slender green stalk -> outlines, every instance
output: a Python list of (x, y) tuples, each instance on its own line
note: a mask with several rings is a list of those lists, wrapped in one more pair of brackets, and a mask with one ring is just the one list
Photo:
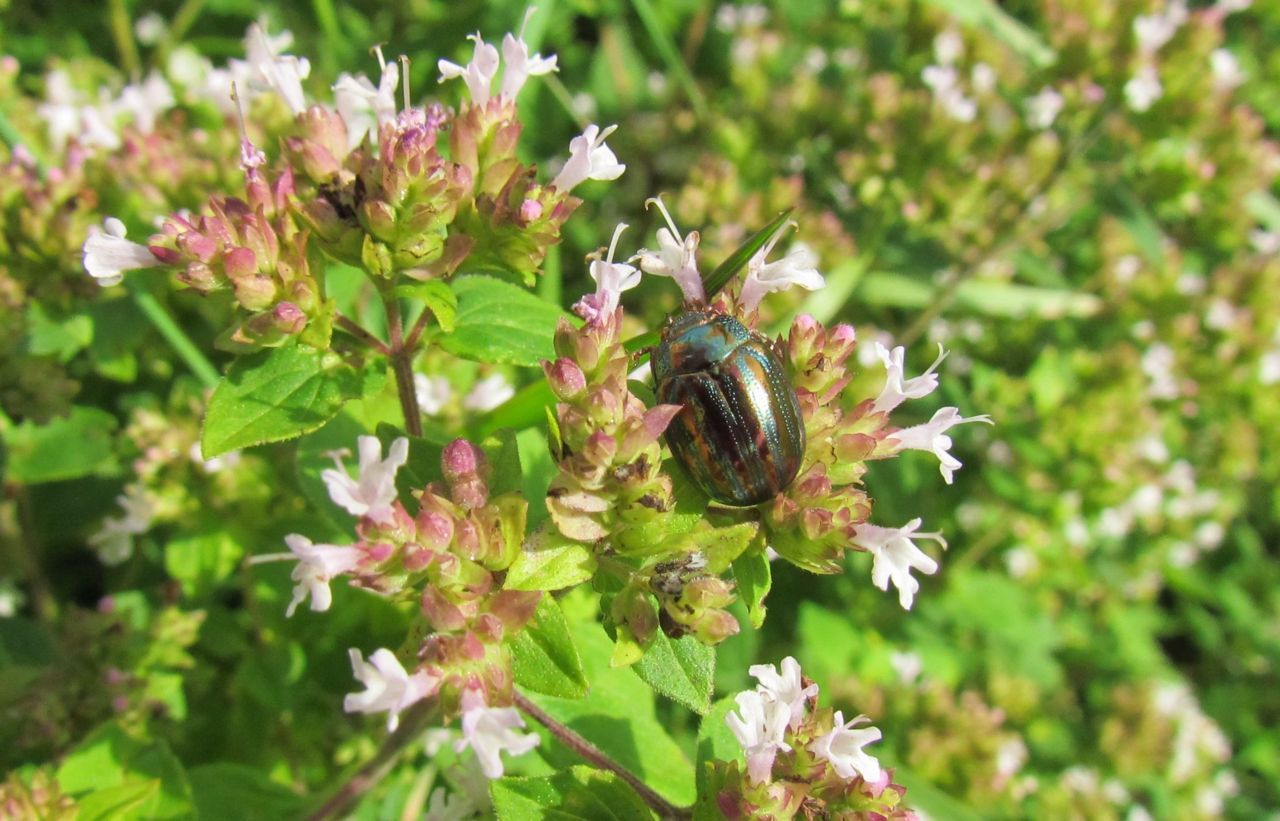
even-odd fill
[(166, 36), (156, 47), (152, 62), (157, 67), (163, 65), (168, 55), (177, 44), (181, 43), (196, 21), (203, 10), (206, 0), (185, 0), (172, 19), (170, 29)]
[(650, 0), (631, 0), (631, 4), (668, 70), (674, 77), (689, 100), (699, 120), (706, 120), (709, 112), (706, 99), (669, 33), (664, 29)]
[(215, 387), (221, 379), (219, 372), (175, 321), (155, 297), (139, 284), (127, 278), (125, 282), (126, 288), (137, 306), (183, 362), (202, 383), (207, 388)]
[(412, 436), (419, 437), (423, 435), (421, 411), (417, 399), (413, 376), (412, 363), (414, 348), (406, 344), (402, 314), (397, 298), (389, 293), (384, 293), (384, 303), (387, 316), (390, 341), (390, 359), (405, 423), (405, 430)]
[(109, 24), (122, 65), (126, 73), (133, 77), (137, 77), (141, 72), (141, 62), (133, 31), (133, 24), (125, 0), (110, 0), (109, 7)]

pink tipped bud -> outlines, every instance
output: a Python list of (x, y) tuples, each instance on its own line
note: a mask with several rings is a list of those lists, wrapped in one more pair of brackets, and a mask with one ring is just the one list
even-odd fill
[(588, 437), (582, 452), (583, 457), (594, 465), (605, 466), (612, 464), (615, 455), (617, 451), (617, 443), (613, 436), (603, 431), (596, 431)]
[(403, 568), (410, 573), (420, 572), (430, 566), (436, 555), (430, 550), (412, 544), (406, 546), (403, 561)]
[(459, 630), (465, 627), (468, 619), (462, 609), (447, 599), (441, 591), (429, 585), (422, 595), (421, 608), (424, 615), (434, 630), (439, 631)]
[(460, 478), (477, 474), (485, 463), (485, 458), (482, 451), (467, 440), (459, 438), (448, 444), (444, 449), (442, 455), (442, 471), (447, 481), (452, 482)]
[(543, 207), (541, 203), (532, 199), (525, 199), (519, 208), (518, 217), (520, 223), (526, 225), (540, 218), (543, 212)]
[(232, 279), (251, 276), (258, 273), (258, 264), (257, 257), (252, 249), (245, 247), (236, 247), (228, 250), (223, 257), (223, 266), (227, 276)]
[(543, 367), (553, 391), (560, 400), (571, 400), (581, 395), (586, 389), (586, 378), (581, 368), (571, 360), (561, 357), (553, 363), (544, 362)]
[(290, 335), (300, 333), (305, 327), (307, 323), (307, 317), (297, 305), (287, 301), (278, 303), (272, 311), (273, 320), (276, 328), (283, 333)]
[(432, 550), (439, 551), (446, 551), (453, 539), (454, 531), (453, 521), (449, 516), (425, 508), (419, 512), (416, 522), (418, 537), (421, 542)]
[(828, 331), (824, 354), (836, 364), (841, 364), (852, 352), (856, 344), (856, 336), (853, 326), (846, 324), (841, 324)]
[(488, 602), (488, 611), (500, 621), (506, 632), (513, 633), (523, 628), (533, 617), (542, 595), (541, 591), (525, 591), (503, 590), (493, 595)]
[(260, 311), (273, 304), (276, 298), (276, 286), (270, 277), (255, 272), (232, 279), (232, 283), (238, 302), (246, 309), (252, 311)]
[(380, 564), (390, 558), (395, 552), (395, 546), (389, 543), (384, 542), (380, 542), (366, 547), (363, 564), (372, 565)]

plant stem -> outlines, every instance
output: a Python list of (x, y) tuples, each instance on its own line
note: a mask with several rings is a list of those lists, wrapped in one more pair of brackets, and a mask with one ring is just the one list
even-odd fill
[(402, 714), (400, 726), (385, 740), (375, 756), (348, 779), (318, 808), (307, 817), (308, 821), (319, 821), (346, 816), (351, 808), (357, 804), (361, 797), (378, 784), (390, 771), (406, 748), (419, 739), (426, 728), (438, 715), (436, 701), (419, 701)]
[(384, 294), (384, 300), (388, 321), (388, 330), (391, 342), (389, 353), (403, 415), (405, 420), (405, 429), (412, 436), (419, 437), (423, 435), (421, 420), (421, 414), (417, 400), (413, 377), (412, 362), (414, 348), (405, 344), (403, 320), (398, 300), (394, 295)]
[(691, 819), (691, 811), (673, 805), (629, 771), (613, 760), (591, 742), (552, 717), (520, 692), (516, 691), (514, 697), (516, 706), (550, 731), (553, 736), (571, 750), (596, 767), (612, 772), (632, 787), (641, 798), (663, 819)]
[(214, 388), (221, 379), (219, 372), (174, 320), (156, 298), (138, 283), (126, 277), (125, 286), (137, 306), (183, 362), (202, 383), (207, 388)]
[(335, 321), (336, 326), (346, 332), (377, 352), (385, 356), (391, 356), (391, 348), (379, 338), (352, 319), (341, 314), (337, 314)]
[(123, 0), (111, 0), (109, 4), (109, 24), (122, 65), (128, 75), (133, 79), (137, 79), (141, 71), (141, 63), (135, 39), (133, 33), (133, 26), (127, 6)]
[(430, 309), (424, 306), (421, 312), (410, 331), (405, 341), (405, 346), (411, 350), (415, 351), (426, 328), (427, 324), (434, 315)]

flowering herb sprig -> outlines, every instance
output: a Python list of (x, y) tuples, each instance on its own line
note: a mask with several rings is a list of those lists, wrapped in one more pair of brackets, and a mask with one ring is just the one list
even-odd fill
[(776, 818), (811, 817), (864, 817), (914, 819), (919, 817), (902, 803), (906, 790), (893, 782), (893, 773), (863, 748), (881, 739), (880, 730), (866, 725), (867, 716), (858, 716), (846, 721), (842, 711), (817, 707), (819, 686), (803, 675), (796, 658), (786, 657), (778, 670), (773, 664), (750, 666), (749, 673), (759, 682), (756, 688), (735, 695), (736, 709), (725, 716), (725, 721), (741, 748), (744, 761), (713, 761), (710, 766), (708, 794), (702, 798), (724, 818), (741, 819), (767, 816)]

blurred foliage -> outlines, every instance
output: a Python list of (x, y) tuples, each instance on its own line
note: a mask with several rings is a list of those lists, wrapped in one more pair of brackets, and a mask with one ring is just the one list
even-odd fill
[[(1134, 17), (1159, 12), (1154, 3), (837, 0), (718, 6), (696, 0), (544, 0), (525, 31), (533, 49), (559, 55), (560, 75), (530, 86), (520, 104), (530, 162), (554, 164), (584, 122), (620, 123), (610, 143), (628, 171), (604, 193), (592, 188), (538, 289), (567, 307), (591, 286), (581, 262), (620, 222), (657, 227), (643, 200), (664, 191), (680, 225), (701, 230), (706, 259), (717, 261), (779, 210), (794, 206), (800, 240), (819, 254), (828, 287), (766, 302), (766, 326), (782, 326), (797, 310), (856, 326), (863, 356), (878, 338), (907, 344), (923, 364), (945, 343), (941, 402), (991, 414), (998, 425), (960, 437), (957, 484), (940, 486), (927, 457), (876, 465), (867, 484), (879, 490), (878, 522), (921, 517), (952, 544), (910, 613), (867, 585), (868, 560), (851, 553), (845, 575), (817, 579), (776, 563), (765, 628), (744, 631), (719, 648), (717, 696), (745, 688), (747, 664), (794, 654), (838, 707), (868, 714), (885, 734), (877, 752), (934, 818), (964, 804), (986, 817), (1257, 817), (1280, 806), (1280, 554), (1280, 402), (1280, 211), (1275, 140), (1280, 121), (1280, 3), (1262, 0), (1238, 14), (1200, 4), (1151, 59), (1135, 46)], [(0, 515), (0, 734), (9, 781), (0, 788), (0, 808), (115, 801), (141, 817), (251, 805), (265, 818), (295, 813), (375, 750), (367, 723), (338, 709), (351, 684), (345, 648), (397, 644), (408, 625), (403, 612), (373, 597), (339, 588), (332, 613), (283, 618), (289, 584), (284, 566), (242, 564), (298, 525), (336, 528), (305, 501), (323, 498), (298, 466), (394, 414), (394, 399), (379, 393), (304, 440), (255, 450), (214, 472), (192, 455), (203, 395), (130, 300), (99, 295), (78, 261), (87, 227), (120, 212), (146, 220), (231, 184), (236, 127), (213, 112), (187, 109), (161, 126), (154, 150), (129, 166), (86, 163), (72, 180), (7, 177), (0, 192), (0, 426), (5, 497)], [(340, 71), (375, 71), (370, 44), (410, 56), (413, 95), (436, 95), (436, 58), (466, 56), (465, 34), (519, 28), (523, 2), (281, 3), (193, 0), (181, 4), (3, 1), (0, 49), (18, 64), (0, 73), (0, 109), (10, 133), (48, 163), (54, 155), (35, 110), (49, 66), (70, 67), (85, 90), (162, 66), (180, 41), (218, 62), (240, 54), (244, 28), (260, 12), (296, 35), (292, 52), (313, 58), (308, 90), (321, 99)], [(460, 778), (447, 749), (432, 763), (415, 751), (360, 808), (357, 818), (389, 817), (424, 797), (434, 778)], [(121, 495), (144, 492), (156, 509), (129, 562), (103, 567), (86, 545)], [(633, 689), (678, 750), (693, 758), (696, 728), (683, 708), (652, 696), (629, 671), (608, 671), (598, 653), (585, 664)], [(143, 275), (139, 287), (155, 293), (206, 350), (226, 307), (169, 293)], [(670, 284), (650, 277), (623, 301), (647, 329), (679, 305)], [(1137, 112), (1125, 90), (1149, 58), (1157, 63), (1163, 96)], [(137, 43), (131, 23), (154, 11), (174, 26), (152, 45)], [(1215, 49), (1228, 48), (1245, 76), (1233, 90), (1210, 67)], [(477, 369), (434, 350), (428, 357), (460, 385), (476, 381)], [(541, 776), (566, 765), (546, 743), (547, 761), (519, 760), (516, 771)], [(1047, 125), (1028, 111), (1045, 88), (1060, 97)], [(954, 70), (951, 97), (924, 82), (928, 67)], [(565, 608), (585, 633), (595, 604), (577, 596)], [(445, 433), (485, 425), (449, 409), (438, 422)], [(535, 383), (537, 370), (511, 369), (518, 384)], [(104, 192), (100, 202), (70, 195), (83, 187)], [(521, 451), (545, 451), (537, 432)]]

